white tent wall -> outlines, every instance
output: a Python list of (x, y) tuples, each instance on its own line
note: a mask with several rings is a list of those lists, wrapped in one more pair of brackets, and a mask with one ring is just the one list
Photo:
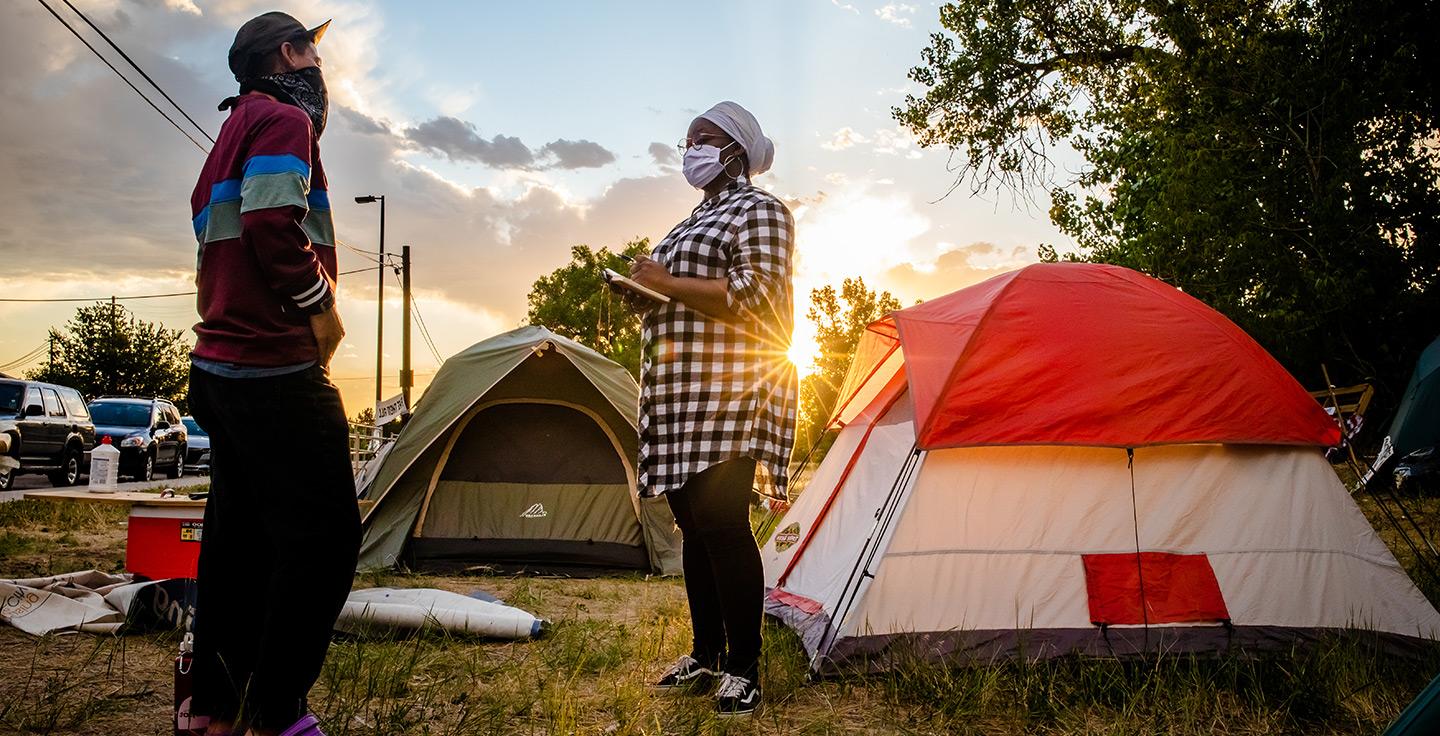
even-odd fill
[(1133, 553), (1135, 549), (1129, 478), (1124, 450), (1096, 448), (1000, 447), (934, 451), (928, 453), (915, 481), (908, 504), (897, 519), (895, 532), (875, 567), (875, 581), (840, 625), (841, 636), (958, 629), (1090, 628), (1085, 581), (1080, 561), (1081, 553)]
[[(856, 658), (922, 653), (926, 656), (1052, 656), (1076, 651), (1100, 654), (1151, 649), (1214, 651), (1235, 643), (1281, 645), (1327, 630), (1356, 628), (1421, 639), (1440, 637), (1440, 617), (1405, 575), (1315, 448), (1191, 445), (1136, 449), (1133, 497), (1129, 461), (1125, 449), (1045, 446), (948, 449), (926, 453), (866, 579), (853, 573), (863, 543), (913, 441), (913, 429), (905, 422), (875, 431), (821, 527), (766, 609), (799, 630), (817, 670)], [(1207, 554), (1234, 626), (1206, 623), (1101, 629), (1091, 623), (1082, 554), (1135, 553), (1137, 522), (1143, 551)], [(780, 526), (812, 523), (826, 493), (806, 493)], [(775, 551), (773, 540), (766, 545), (767, 585), (773, 587), (789, 556)], [(784, 602), (786, 593), (819, 602), (824, 610), (804, 612)], [(846, 463), (832, 451), (816, 480)], [(836, 444), (861, 431), (862, 427), (847, 427)], [(848, 583), (861, 589), (840, 597)]]
[(1141, 547), (1147, 551), (1204, 552), (1210, 560), (1235, 625), (1338, 628), (1354, 626), (1402, 635), (1430, 638), (1440, 637), (1440, 616), (1426, 600), (1370, 525), (1319, 450), (1312, 448), (1207, 445), (1142, 448), (1135, 451), (1136, 493)]
[[(777, 527), (777, 534), (765, 543), (762, 551), (767, 587), (773, 588), (795, 555), (803, 551), (804, 557), (783, 581), (785, 590), (818, 601), (828, 601), (838, 595), (875, 521), (875, 512), (888, 496), (914, 444), (912, 413), (908, 400), (902, 399), (872, 428), (858, 423), (842, 430), (796, 504)], [(801, 540), (783, 550), (777, 550), (777, 538), (794, 524)], [(831, 494), (868, 430), (869, 436), (843, 487)], [(814, 522), (823, 511), (825, 515), (817, 529)]]

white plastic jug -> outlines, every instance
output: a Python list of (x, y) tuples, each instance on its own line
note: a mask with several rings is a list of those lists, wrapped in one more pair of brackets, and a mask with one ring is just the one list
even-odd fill
[(91, 454), (88, 491), (98, 493), (112, 493), (117, 491), (121, 452), (111, 444), (112, 440), (108, 435), (102, 438), (102, 444), (94, 448)]

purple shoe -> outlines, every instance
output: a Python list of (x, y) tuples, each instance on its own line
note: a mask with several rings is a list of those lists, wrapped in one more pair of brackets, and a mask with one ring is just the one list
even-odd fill
[(282, 732), (279, 736), (325, 736), (324, 732), (319, 728), (319, 721), (317, 717), (312, 714), (306, 714)]

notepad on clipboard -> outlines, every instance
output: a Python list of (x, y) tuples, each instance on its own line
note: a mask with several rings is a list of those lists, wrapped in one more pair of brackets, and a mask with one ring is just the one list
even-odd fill
[(617, 285), (632, 291), (653, 301), (663, 304), (667, 304), (671, 301), (670, 297), (646, 287), (631, 279), (609, 268), (603, 268), (603, 274), (607, 283)]

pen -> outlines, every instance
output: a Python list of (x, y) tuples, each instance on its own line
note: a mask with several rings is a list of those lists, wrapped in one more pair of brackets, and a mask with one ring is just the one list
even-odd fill
[(618, 257), (627, 262), (634, 263), (634, 258), (628, 255), (624, 254), (618, 254)]

